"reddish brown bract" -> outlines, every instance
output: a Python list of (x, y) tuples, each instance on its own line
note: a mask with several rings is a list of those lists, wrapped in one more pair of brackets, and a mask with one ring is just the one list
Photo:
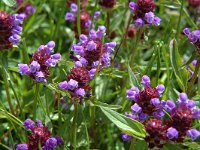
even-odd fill
[(113, 8), (116, 4), (116, 0), (99, 0), (99, 4), (104, 7), (107, 8)]

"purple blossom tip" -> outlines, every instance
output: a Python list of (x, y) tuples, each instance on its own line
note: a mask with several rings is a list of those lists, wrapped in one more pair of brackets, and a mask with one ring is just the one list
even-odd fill
[(59, 88), (63, 90), (67, 90), (67, 84), (68, 86), (67, 81), (64, 81), (59, 83)]
[(71, 12), (76, 13), (78, 11), (78, 7), (77, 4), (73, 3), (72, 3), (70, 7), (71, 8)]
[(131, 109), (134, 114), (137, 114), (141, 112), (142, 110), (142, 109), (136, 102), (135, 104), (131, 106)]
[(194, 129), (191, 129), (186, 132), (187, 136), (193, 140), (193, 141), (197, 139), (200, 135), (200, 132), (198, 130)]
[(155, 98), (151, 99), (150, 103), (156, 107), (158, 107), (160, 104), (160, 100), (158, 98)]
[(41, 71), (37, 72), (36, 71), (35, 78), (37, 82), (42, 82), (46, 83), (47, 81), (45, 77), (43, 72)]
[(174, 102), (172, 101), (174, 100), (167, 100), (165, 106), (165, 108), (169, 111), (174, 110), (172, 109), (176, 108), (176, 106)]
[(75, 92), (78, 96), (83, 97), (85, 96), (85, 90), (81, 88), (77, 89)]
[(75, 15), (72, 13), (68, 12), (67, 14), (66, 12), (65, 19), (68, 21), (74, 22), (75, 20)]
[(86, 35), (82, 34), (81, 34), (79, 38), (81, 42), (85, 43), (86, 41), (87, 43), (88, 37)]
[(145, 74), (142, 78), (142, 83), (144, 87), (151, 85), (150, 84), (150, 78), (146, 75)]
[(57, 146), (57, 142), (56, 138), (52, 137), (54, 138), (50, 138), (46, 141), (45, 146), (50, 148), (53, 149)]
[(171, 127), (167, 129), (167, 136), (170, 140), (173, 139), (177, 139), (179, 134), (178, 133), (178, 132), (175, 128)]
[(162, 94), (165, 90), (165, 86), (161, 84), (156, 87), (156, 88), (159, 94), (162, 95)]
[(35, 125), (34, 121), (31, 120), (31, 119), (27, 119), (23, 122), (23, 126), (25, 126), (27, 130), (32, 129), (36, 126)]
[(179, 100), (178, 98), (179, 102), (184, 103), (186, 103), (188, 101), (188, 97), (186, 93), (180, 93), (179, 96)]
[(87, 45), (87, 49), (88, 51), (92, 51), (96, 49), (97, 46), (95, 42), (93, 41), (89, 41)]
[(130, 2), (129, 5), (129, 7), (132, 13), (136, 13), (135, 12), (137, 5), (135, 2)]
[(30, 73), (30, 69), (28, 65), (26, 64), (18, 64), (19, 72), (21, 75), (29, 75)]
[(29, 64), (30, 70), (33, 74), (34, 73), (38, 71), (39, 71), (40, 67), (40, 64), (36, 61), (32, 61), (30, 65)]
[(183, 31), (184, 34), (188, 36), (191, 34), (190, 29), (189, 28), (185, 28)]
[(124, 133), (120, 134), (122, 135), (122, 140), (125, 141), (131, 141), (133, 138), (130, 136)]
[(155, 16), (153, 12), (149, 12), (145, 14), (145, 20), (150, 24), (152, 24), (154, 22), (154, 18)]
[(196, 118), (200, 120), (200, 109), (196, 109), (193, 113), (192, 115), (194, 117), (192, 118)]
[(131, 89), (127, 90), (126, 95), (127, 93), (127, 98), (136, 102), (137, 101), (137, 97), (140, 91), (139, 90), (137, 87), (133, 86)]
[(25, 143), (21, 144), (17, 144), (16, 146), (16, 150), (28, 150), (28, 145)]
[(78, 82), (76, 80), (70, 79), (67, 84), (67, 88), (70, 90), (73, 90), (78, 87)]
[(154, 16), (154, 20), (153, 23), (155, 26), (159, 26), (161, 21), (161, 19), (160, 18), (156, 16), (155, 18)]
[(101, 13), (100, 11), (96, 11), (94, 14), (94, 18), (96, 21)]
[(135, 25), (139, 27), (144, 26), (145, 23), (144, 22), (141, 18), (139, 18), (134, 21)]

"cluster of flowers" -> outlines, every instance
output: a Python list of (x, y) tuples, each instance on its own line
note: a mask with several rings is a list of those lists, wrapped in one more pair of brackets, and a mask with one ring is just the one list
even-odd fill
[[(105, 33), (106, 29), (104, 26), (99, 26), (97, 31), (93, 30), (95, 29), (90, 30), (89, 36), (87, 36), (83, 34), (80, 35), (80, 42), (72, 46), (72, 53), (70, 57), (75, 61), (74, 66), (71, 70), (70, 73), (67, 78), (67, 81), (62, 82), (59, 84), (59, 88), (63, 90), (66, 90), (70, 92), (72, 97), (77, 98), (83, 98), (85, 95), (90, 89), (89, 85), (89, 81), (93, 78), (97, 70), (101, 70), (104, 66), (109, 66), (110, 64), (110, 53), (115, 50), (114, 49), (117, 43), (113, 42), (107, 43), (102, 43), (102, 39)], [(75, 53), (76, 55), (72, 54)]]
[[(172, 100), (163, 101), (165, 100), (159, 100), (160, 95), (161, 96), (165, 89), (163, 85), (159, 85), (155, 88), (151, 87), (150, 80), (148, 76), (143, 76), (142, 82), (144, 89), (140, 91), (137, 87), (133, 87), (127, 91), (127, 98), (134, 102), (134, 105), (131, 106), (132, 113), (126, 113), (127, 117), (137, 120), (143, 123), (145, 127), (145, 129), (148, 134), (145, 139), (148, 144), (150, 148), (156, 147), (161, 148), (165, 144), (170, 141), (179, 143), (183, 141), (186, 135), (193, 140), (200, 136), (200, 132), (193, 128), (192, 127), (192, 123), (195, 118), (200, 119), (200, 109), (196, 108), (195, 101), (188, 99), (187, 94), (181, 92), (178, 99), (176, 103)], [(122, 133), (122, 137), (124, 141), (132, 140), (132, 137), (126, 134)]]
[(55, 42), (53, 41), (51, 41), (46, 44), (47, 45), (42, 45), (39, 47), (37, 52), (33, 53), (31, 61), (29, 66), (26, 64), (18, 64), (20, 74), (23, 75), (27, 75), (34, 79), (34, 80), (38, 82), (42, 82), (46, 83), (47, 82), (47, 78), (49, 75), (49, 67), (55, 67), (58, 61), (59, 63), (61, 56), (59, 53), (53, 54), (52, 55), (50, 54), (54, 52)]
[(20, 35), (22, 32), (22, 27), (20, 26), (23, 22), (24, 18), (24, 15), (22, 14), (15, 14), (11, 15), (3, 11), (0, 11), (0, 51), (6, 49), (12, 48), (13, 44), (14, 45), (20, 44), (19, 43), (21, 37)]
[[(88, 4), (88, 0), (80, 0), (80, 5), (81, 9), (85, 9), (86, 8)], [(67, 6), (69, 6), (73, 3), (77, 3), (77, 0), (67, 0)]]
[(189, 4), (189, 6), (193, 7), (194, 8), (200, 8), (200, 0), (188, 0)]
[[(82, 9), (80, 13), (80, 21), (81, 33), (86, 34), (88, 34), (92, 23), (92, 18), (91, 16), (86, 10)], [(73, 3), (72, 3), (70, 7), (71, 8), (71, 12), (67, 12), (65, 18), (67, 21), (74, 22), (76, 21), (76, 19), (78, 8), (77, 4)], [(96, 11), (94, 14), (94, 19), (97, 20), (99, 15), (100, 15), (100, 11)], [(77, 27), (75, 22), (75, 26), (74, 30), (76, 34), (77, 32)]]
[(23, 1), (25, 0), (16, 0), (17, 5), (13, 8), (16, 9), (18, 9), (17, 12), (24, 15), (25, 19), (26, 18), (30, 15), (34, 13), (35, 13), (36, 10), (35, 7), (30, 5), (29, 3), (25, 2)]
[(200, 56), (200, 30), (198, 29), (199, 30), (195, 30), (191, 32), (190, 32), (189, 28), (185, 28), (183, 31), (185, 35), (187, 35), (188, 38), (191, 43), (196, 47), (197, 51), (197, 52)]
[(161, 19), (154, 14), (153, 11), (154, 10), (156, 6), (153, 0), (138, 0), (137, 4), (134, 2), (130, 2), (129, 5), (130, 10), (134, 15), (134, 22), (136, 26), (144, 26), (146, 24), (152, 24), (156, 26), (159, 26), (160, 24)]
[(63, 140), (58, 136), (53, 137), (52, 138), (51, 133), (46, 126), (44, 126), (40, 120), (36, 121), (36, 123), (30, 119), (26, 119), (23, 124), (26, 128), (26, 130), (31, 131), (31, 133), (28, 137), (28, 143), (17, 144), (16, 146), (16, 150), (39, 150), (40, 146), (42, 150), (52, 150), (58, 146), (64, 144)]

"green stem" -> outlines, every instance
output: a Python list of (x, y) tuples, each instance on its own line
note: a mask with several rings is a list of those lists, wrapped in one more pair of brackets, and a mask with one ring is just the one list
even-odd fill
[(200, 66), (200, 60), (197, 60), (197, 62), (194, 73), (192, 77), (190, 82), (188, 83), (187, 92), (188, 96), (189, 95), (190, 98), (192, 91), (193, 88), (192, 88), (197, 78)]
[(131, 142), (131, 144), (129, 148), (129, 150), (134, 150), (135, 146), (136, 139), (133, 139)]
[(37, 105), (38, 101), (39, 89), (39, 85), (40, 87), (39, 83), (36, 83), (35, 86), (35, 92), (34, 105), (34, 112), (33, 117), (35, 121), (36, 119)]
[(77, 19), (77, 23), (78, 37), (79, 37), (81, 33), (80, 22), (80, 0), (77, 0), (78, 6), (78, 10)]
[(107, 35), (109, 38), (110, 30), (110, 12), (111, 11), (107, 10), (107, 21), (106, 19), (107, 23), (107, 27), (106, 32), (107, 30)]
[(86, 132), (87, 148), (89, 150), (90, 149), (90, 145), (89, 136), (88, 132), (87, 125), (83, 111), (83, 107), (82, 109), (83, 106), (81, 106), (81, 111), (82, 115), (85, 128)]
[(75, 102), (74, 105), (74, 112), (73, 125), (73, 143), (74, 147), (73, 145), (74, 150), (76, 150), (76, 143), (77, 129), (77, 122), (78, 108), (78, 103)]
[(114, 61), (118, 53), (120, 48), (124, 42), (125, 41), (126, 41), (128, 30), (129, 27), (131, 23), (132, 18), (130, 14), (129, 19), (129, 20), (123, 35), (123, 37), (117, 49), (116, 49), (112, 63), (112, 65), (114, 65)]
[[(1, 70), (5, 86), (5, 88), (7, 99), (11, 113), (14, 115), (15, 114), (14, 111), (11, 101), (11, 99), (9, 89), (9, 85), (8, 81), (10, 81), (10, 79), (7, 75), (7, 71), (5, 67), (6, 66), (3, 60), (4, 57), (2, 53), (0, 58), (1, 60), (0, 61), (2, 68)], [(6, 56), (5, 56), (6, 58), (8, 57)]]
[(176, 37), (177, 40), (180, 30), (180, 26), (182, 15), (183, 10), (183, 6), (184, 0), (182, 0), (181, 5), (180, 11), (179, 15), (180, 13), (177, 26)]

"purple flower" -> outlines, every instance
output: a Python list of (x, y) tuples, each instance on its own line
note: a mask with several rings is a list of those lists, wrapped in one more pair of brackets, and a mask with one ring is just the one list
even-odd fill
[(187, 107), (190, 109), (192, 109), (196, 106), (196, 102), (193, 100), (189, 100), (187, 104)]
[(75, 15), (72, 13), (68, 12), (67, 14), (66, 12), (65, 19), (68, 21), (74, 22), (75, 20)]
[(142, 110), (142, 109), (136, 102), (135, 104), (131, 106), (131, 109), (134, 114), (137, 114), (141, 112)]
[(74, 68), (78, 68), (83, 66), (81, 62), (80, 61), (76, 61), (74, 65)]
[(167, 100), (165, 106), (165, 108), (169, 111), (174, 110), (172, 109), (176, 108), (176, 106), (174, 102), (172, 101), (174, 100)]
[(165, 86), (161, 84), (156, 87), (156, 88), (160, 96), (162, 95), (162, 94), (165, 90)]
[(71, 12), (76, 13), (78, 10), (78, 6), (74, 3), (72, 3), (70, 7), (71, 8)]
[(81, 34), (79, 38), (82, 43), (83, 43), (87, 42), (88, 38), (86, 35), (82, 34)]
[(32, 61), (30, 65), (29, 64), (30, 70), (33, 74), (34, 73), (38, 71), (39, 71), (40, 67), (40, 64), (36, 61)]
[(139, 90), (137, 87), (133, 86), (131, 89), (127, 90), (126, 95), (127, 93), (127, 98), (136, 102), (137, 101), (137, 97), (140, 91)]
[(197, 139), (200, 135), (200, 132), (198, 130), (194, 129), (191, 129), (186, 132), (187, 136), (193, 140), (193, 141)]
[(13, 45), (19, 44), (20, 39), (21, 37), (17, 34), (13, 34), (13, 35), (9, 37), (9, 41), (13, 44), (15, 44)]
[(47, 51), (45, 52), (49, 53), (52, 53), (54, 51), (55, 43), (54, 41), (49, 41), (46, 46), (47, 47)]
[(100, 11), (96, 11), (94, 14), (94, 18), (96, 21), (101, 13)]
[(36, 121), (37, 127), (43, 127), (42, 121), (38, 120)]
[(103, 37), (106, 30), (106, 27), (104, 26), (99, 26), (97, 31), (96, 34), (99, 39), (103, 39), (101, 38)]
[(96, 69), (92, 69), (89, 71), (89, 75), (91, 79), (93, 78), (96, 72)]
[(144, 122), (147, 117), (148, 119), (148, 115), (145, 113), (141, 112), (139, 115), (139, 118), (140, 122)]
[(59, 145), (63, 145), (64, 143), (64, 141), (60, 138), (62, 137), (57, 136), (53, 137), (56, 138), (58, 146)]
[(194, 117), (192, 118), (196, 118), (200, 120), (200, 109), (196, 109), (193, 113), (192, 115)]
[(88, 51), (92, 51), (95, 50), (97, 45), (96, 44), (94, 41), (89, 41), (87, 44), (87, 49)]
[(79, 62), (80, 60), (81, 64), (86, 65), (88, 64), (88, 62), (85, 58), (81, 57), (80, 59), (79, 57)]
[(78, 87), (78, 82), (72, 79), (70, 79), (67, 84), (67, 89), (72, 90), (73, 90)]
[(84, 50), (82, 46), (74, 45), (73, 44), (72, 51), (74, 51), (77, 55), (81, 55), (84, 54)]
[(189, 36), (191, 33), (189, 28), (185, 28), (183, 31), (185, 35)]
[(154, 22), (154, 18), (155, 16), (153, 12), (149, 12), (145, 14), (145, 20), (150, 24), (152, 24)]
[(156, 107), (160, 106), (160, 100), (158, 98), (154, 98), (152, 99), (151, 99), (150, 103)]
[(162, 109), (159, 109), (157, 110), (153, 113), (154, 117), (161, 119), (165, 114)]
[(130, 136), (124, 133), (121, 133), (122, 137), (122, 140), (125, 141), (131, 141), (133, 138)]
[(110, 64), (110, 54), (109, 53), (105, 53), (102, 55), (102, 59), (106, 66), (109, 66)]
[(193, 66), (196, 66), (197, 64), (197, 60), (193, 60), (192, 63)]
[(155, 26), (159, 26), (160, 24), (161, 19), (160, 18), (156, 16), (154, 19), (153, 23)]
[(97, 36), (97, 34), (95, 30), (93, 29), (91, 29), (89, 33), (89, 37), (93, 39), (95, 39)]
[(78, 96), (83, 97), (85, 96), (85, 90), (81, 88), (77, 89), (75, 92)]
[(178, 132), (175, 128), (171, 127), (167, 129), (167, 136), (170, 140), (175, 138), (176, 139), (177, 139), (179, 134), (178, 133)]
[(63, 90), (67, 90), (68, 86), (68, 85), (67, 81), (64, 81), (59, 83), (59, 88)]
[(55, 60), (59, 61), (61, 57), (61, 54), (60, 53), (56, 53), (56, 54), (51, 55), (51, 59), (55, 59)]
[(187, 103), (188, 99), (188, 97), (186, 93), (180, 93), (179, 95), (178, 102), (181, 103)]
[(31, 119), (27, 119), (23, 122), (23, 126), (25, 126), (27, 130), (32, 129), (36, 126), (35, 125), (34, 121), (31, 120)]
[(18, 64), (19, 72), (21, 75), (29, 75), (30, 73), (30, 69), (28, 65), (26, 64)]
[(16, 150), (28, 150), (28, 145), (25, 143), (21, 144), (17, 144), (16, 146)]
[(146, 75), (145, 74), (142, 78), (142, 83), (144, 87), (151, 85), (150, 84), (150, 78)]
[(144, 21), (140, 18), (139, 18), (134, 21), (134, 22), (136, 26), (140, 27), (144, 25)]
[(55, 67), (57, 62), (57, 60), (49, 58), (46, 62), (46, 65), (51, 67)]
[(57, 142), (56, 138), (52, 137), (54, 138), (50, 138), (46, 141), (45, 146), (51, 148), (52, 149), (56, 147), (57, 146)]
[(43, 72), (41, 71), (37, 72), (36, 71), (35, 78), (37, 82), (42, 82), (46, 83), (47, 81), (45, 77)]
[(133, 13), (135, 13), (136, 7), (137, 9), (137, 4), (134, 2), (130, 2), (129, 5), (130, 11)]
[(192, 32), (195, 37), (200, 40), (200, 30), (195, 30)]

